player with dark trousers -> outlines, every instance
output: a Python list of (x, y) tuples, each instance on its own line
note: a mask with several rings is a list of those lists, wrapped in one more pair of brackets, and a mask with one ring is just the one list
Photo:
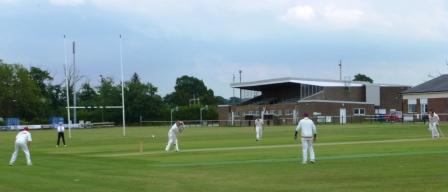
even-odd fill
[(60, 141), (62, 137), (62, 141), (65, 148), (67, 146), (65, 142), (64, 129), (65, 131), (65, 129), (62, 122), (60, 122), (57, 128), (58, 136), (57, 140), (57, 144), (56, 147), (59, 147), (60, 145)]

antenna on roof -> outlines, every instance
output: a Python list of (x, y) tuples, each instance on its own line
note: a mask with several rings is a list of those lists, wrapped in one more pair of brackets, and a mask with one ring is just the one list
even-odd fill
[[(231, 74), (233, 75), (233, 82), (231, 83), (235, 83), (235, 74)], [(235, 97), (235, 88), (233, 88), (233, 97)]]
[[(242, 70), (239, 70), (239, 78), (241, 84), (242, 81)], [(242, 90), (240, 87), (240, 99), (242, 99)]]
[(342, 81), (342, 62), (341, 58), (338, 65), (339, 67), (339, 80)]

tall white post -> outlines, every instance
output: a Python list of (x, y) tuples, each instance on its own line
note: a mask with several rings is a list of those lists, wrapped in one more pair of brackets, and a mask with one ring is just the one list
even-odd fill
[(66, 35), (64, 35), (64, 49), (65, 65), (65, 69), (66, 87), (66, 92), (67, 110), (67, 120), (69, 132), (69, 137), (71, 140), (71, 124), (70, 109), (70, 105), (69, 84), (69, 69), (67, 55), (66, 37)]
[(75, 41), (73, 41), (72, 54), (73, 52), (73, 107), (74, 105), (73, 112), (73, 122), (76, 126), (77, 120), (77, 101), (76, 96), (77, 98), (76, 91), (76, 83), (77, 79), (76, 64), (76, 56), (75, 49), (76, 51)]
[(120, 56), (121, 74), (121, 81), (122, 99), (122, 110), (123, 132), (123, 136), (126, 136), (125, 117), (125, 109), (124, 92), (124, 80), (123, 63), (122, 45), (122, 35), (120, 34)]

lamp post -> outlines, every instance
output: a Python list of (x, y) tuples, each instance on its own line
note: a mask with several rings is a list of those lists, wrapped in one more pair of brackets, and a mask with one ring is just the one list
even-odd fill
[(171, 108), (171, 119), (170, 123), (172, 123), (170, 125), (174, 124), (173, 123), (173, 113), (174, 111), (178, 112), (179, 109), (177, 105), (175, 108)]
[(204, 110), (208, 110), (208, 105), (205, 105), (205, 107), (201, 107), (200, 110), (200, 119), (201, 127), (203, 125), (202, 116), (202, 111)]

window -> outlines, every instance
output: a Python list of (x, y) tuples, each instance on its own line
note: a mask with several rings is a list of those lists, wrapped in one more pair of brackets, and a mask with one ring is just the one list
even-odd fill
[(408, 101), (408, 113), (415, 113), (416, 111), (416, 101), (415, 99), (411, 99), (409, 100)]
[(365, 109), (363, 108), (354, 108), (353, 112), (354, 116), (364, 116), (365, 114)]
[(420, 110), (421, 114), (426, 114), (428, 111), (428, 99), (420, 99)]

